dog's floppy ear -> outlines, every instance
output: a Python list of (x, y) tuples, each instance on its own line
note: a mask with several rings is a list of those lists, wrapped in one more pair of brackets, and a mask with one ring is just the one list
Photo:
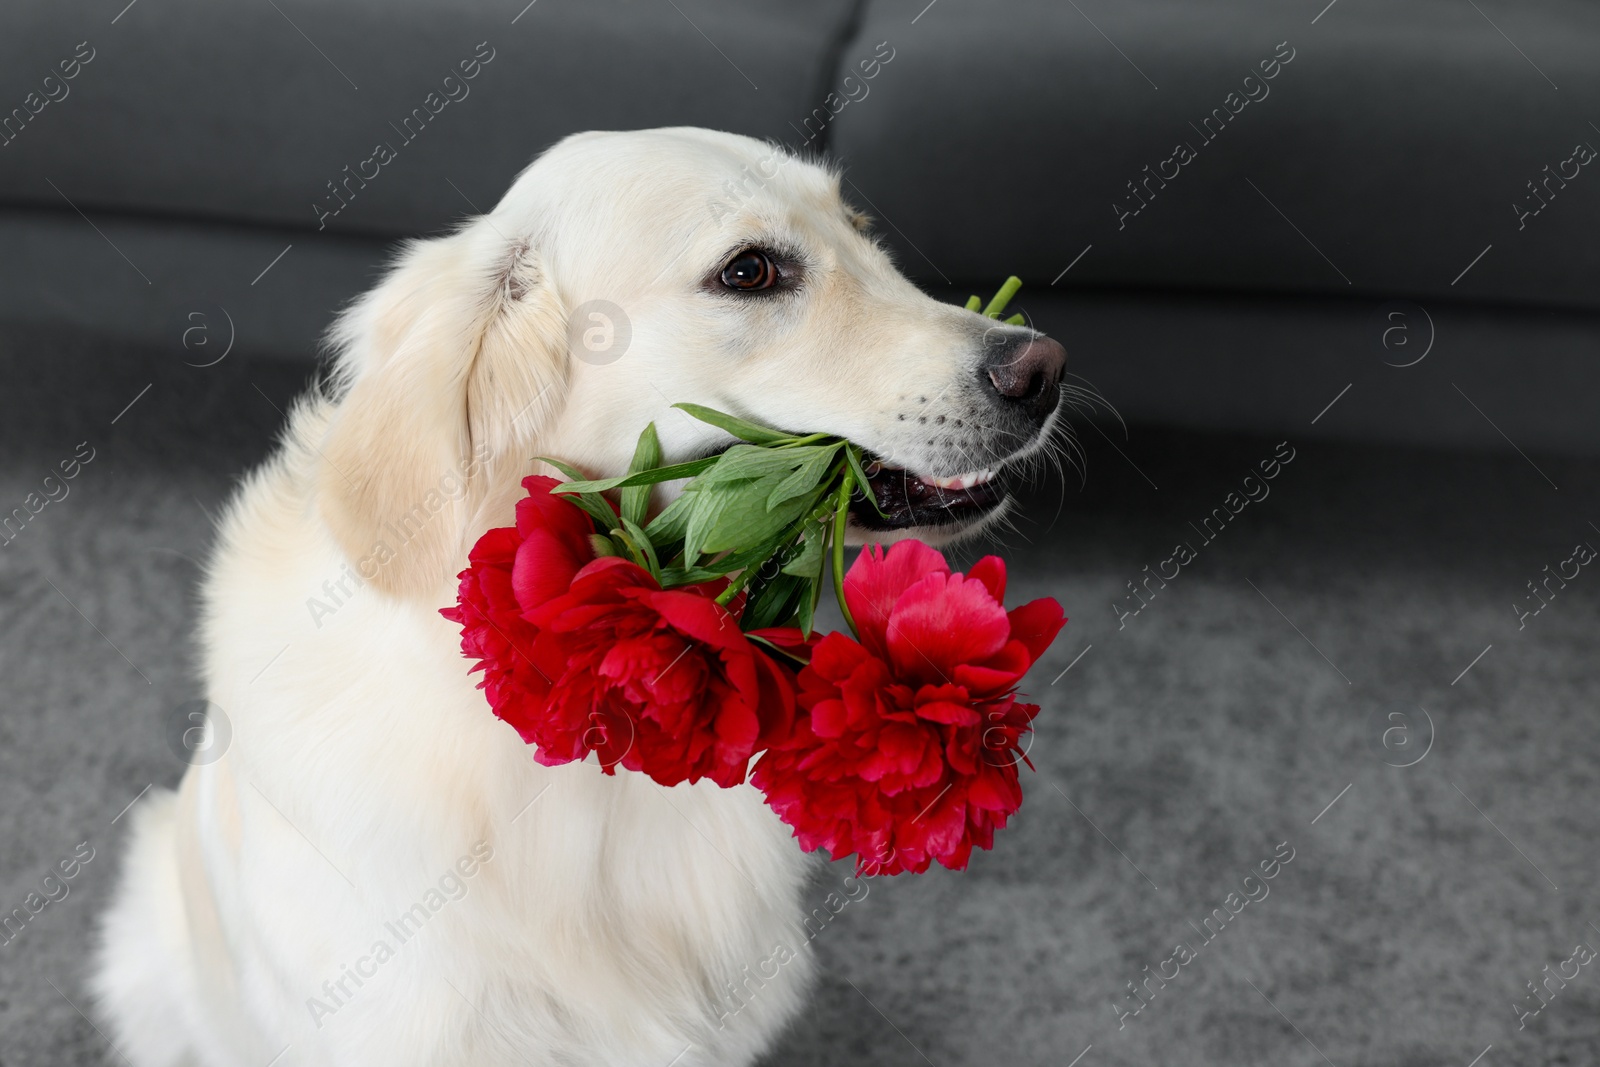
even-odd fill
[(337, 403), (320, 446), (318, 500), (321, 516), (363, 579), (396, 596), (434, 592), (464, 554), (467, 534), (491, 487), (525, 468), (539, 430), (564, 396), (567, 367), (565, 317), (553, 286), (528, 242), (510, 242), (482, 221), (450, 236), (410, 243), (383, 282), (342, 315), (331, 338), (338, 351), (334, 375)]

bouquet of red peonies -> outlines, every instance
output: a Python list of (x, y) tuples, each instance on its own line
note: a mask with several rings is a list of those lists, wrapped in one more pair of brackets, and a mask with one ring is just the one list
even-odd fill
[[(665, 465), (653, 424), (642, 433), (630, 469), (623, 477), (592, 481), (556, 460), (545, 461), (572, 480), (529, 476), (514, 526), (489, 530), (475, 545), (460, 579), (457, 605), (441, 613), (461, 627), (462, 646), (496, 715), (517, 729), (542, 765), (561, 765), (595, 755), (603, 773), (641, 772), (664, 786), (707, 779), (725, 788), (752, 781), (807, 850), (826, 849), (835, 859), (855, 854), (858, 874), (924, 872), (932, 861), (963, 870), (974, 845), (986, 849), (1022, 801), (1017, 769), (1037, 706), (1016, 700), (1016, 686), (1066, 622), (1059, 604), (1048, 597), (1005, 611), (1005, 563), (990, 555), (961, 575), (934, 549), (916, 540), (865, 548), (846, 572), (844, 536), (849, 506), (868, 478), (861, 450), (842, 437), (783, 433), (695, 405), (679, 404), (683, 411), (732, 435), (740, 442), (717, 456)], [(813, 622), (830, 559), (833, 589), (851, 633), (815, 634)], [(653, 518), (648, 514), (652, 485), (687, 479), (682, 492)], [(987, 310), (996, 316), (1015, 287), (1014, 278)]]

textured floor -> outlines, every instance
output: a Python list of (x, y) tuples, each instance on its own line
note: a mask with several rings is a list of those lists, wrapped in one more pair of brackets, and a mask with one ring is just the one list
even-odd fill
[[(1600, 576), (1589, 566), (1521, 629), (1513, 606), (1582, 539), (1600, 546), (1600, 464), (1505, 452), (1471, 456), (1293, 442), (1294, 460), (1208, 545), (1193, 528), (1275, 450), (1276, 441), (1179, 435), (1135, 427), (1120, 452), (1089, 431), (1087, 488), (1046, 486), (1007, 543), (1015, 596), (1056, 595), (1073, 621), (1028, 683), (1044, 705), (1021, 817), (968, 871), (877, 881), (816, 938), (824, 972), (813, 1005), (769, 1059), (769, 1064), (1020, 1064), (1079, 1065), (1460, 1065), (1544, 1064), (1592, 1065), (1600, 1056), (1600, 973), (1586, 967), (1521, 1031), (1515, 1002), (1536, 1007), (1524, 984), (1600, 938), (1595, 833), (1600, 827), (1600, 731), (1596, 730)], [(261, 456), (305, 368), (232, 358), (208, 370), (184, 366), (182, 349), (109, 358), (89, 342), (11, 333), (0, 341), (0, 511), (9, 511), (84, 440), (96, 456), (0, 555), (0, 912), (12, 909), (83, 842), (95, 851), (69, 890), (0, 951), (0, 1066), (120, 1063), (87, 1019), (83, 969), (90, 919), (104, 903), (121, 842), (116, 816), (150, 783), (172, 784), (181, 770), (162, 733), (170, 709), (196, 695), (190, 669), (192, 588), (213, 515), (234, 477)], [(1282, 841), (1294, 859), (1208, 944), (1194, 931)], [(1120, 620), (1112, 605), (1185, 540), (1197, 554), (1139, 614)], [(1136, 1017), (1125, 984), (1161, 967), (1181, 940), (1195, 956)], [(1409, 708), (1414, 732), (1383, 740), (1387, 711)]]

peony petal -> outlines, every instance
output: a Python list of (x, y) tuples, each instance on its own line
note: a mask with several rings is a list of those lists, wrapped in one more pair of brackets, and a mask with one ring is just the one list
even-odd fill
[(1067, 621), (1061, 606), (1054, 598), (1041, 598), (1020, 606), (1009, 613), (1011, 637), (1022, 642), (1027, 649), (1032, 661), (1037, 661), (1059, 633)]
[(818, 702), (810, 711), (810, 725), (813, 732), (820, 738), (837, 738), (844, 735), (849, 727), (849, 715), (844, 700), (835, 698)]
[(971, 779), (967, 790), (969, 801), (974, 806), (987, 811), (1003, 812), (1009, 814), (1017, 810), (1021, 803), (1021, 793), (1014, 765), (998, 767), (991, 764), (981, 767), (977, 775)]
[(959, 704), (946, 701), (934, 701), (929, 703), (919, 704), (916, 710), (918, 716), (924, 719), (942, 724), (971, 726), (982, 723), (983, 719), (982, 715), (967, 704)]
[(752, 754), (754, 744), (760, 734), (760, 723), (754, 712), (743, 701), (730, 700), (724, 702), (716, 714), (713, 727), (718, 742), (743, 754), (732, 757), (742, 763)]
[(585, 605), (615, 605), (621, 602), (627, 591), (642, 586), (648, 589), (659, 589), (650, 574), (632, 562), (616, 557), (601, 557), (582, 566), (573, 577), (567, 594), (545, 603), (527, 613), (528, 622), (541, 627), (568, 622), (564, 617), (573, 609)]
[(989, 591), (996, 601), (1003, 604), (1006, 590), (1007, 573), (1004, 561), (998, 556), (990, 555), (982, 558), (968, 570), (966, 577), (981, 582)]
[(810, 664), (804, 675), (833, 683), (848, 679), (859, 665), (871, 658), (864, 648), (845, 633), (833, 632), (825, 636), (815, 647)]
[(515, 529), (510, 527), (490, 529), (475, 543), (469, 554), (469, 561), (474, 564), (508, 564), (512, 561), (521, 542), (521, 538)]
[[(966, 790), (959, 781), (938, 795), (931, 803), (929, 810), (921, 816), (916, 825), (920, 828), (925, 827), (924, 846), (928, 852), (935, 856), (946, 856), (959, 849), (966, 829)], [(931, 792), (934, 788), (935, 782), (925, 788)]]
[(546, 529), (532, 530), (517, 551), (512, 572), (512, 586), (518, 603), (523, 610), (531, 610), (567, 592), (575, 575), (588, 558), (575, 556), (569, 545)]
[(544, 476), (531, 476), (524, 479), (522, 484), (529, 494), (518, 502), (516, 508), (516, 532), (525, 538), (537, 529), (544, 529), (576, 549), (586, 544), (588, 536), (594, 532), (593, 520), (573, 502), (551, 492), (560, 483), (555, 479)]
[(1003, 609), (982, 583), (957, 575), (929, 574), (903, 594), (890, 617), (886, 633), (889, 658), (899, 678), (927, 682), (949, 682), (958, 663), (983, 662), (1003, 648), (1010, 635), (1010, 625)]
[(758, 670), (760, 697), (757, 705), (760, 721), (760, 731), (755, 743), (758, 750), (784, 741), (793, 732), (796, 704), (794, 677), (787, 668), (766, 655), (758, 652), (755, 658)]
[(666, 622), (681, 633), (701, 643), (725, 650), (748, 650), (748, 643), (734, 618), (710, 597), (686, 590), (696, 588), (691, 586), (651, 594), (644, 599)]
[(1010, 641), (1000, 654), (983, 664), (958, 664), (952, 674), (952, 681), (966, 689), (976, 698), (995, 698), (1013, 689), (1031, 664), (1026, 650), (1020, 641)]
[[(803, 661), (809, 661), (814, 648), (822, 639), (823, 635), (814, 631), (808, 638), (797, 627), (771, 627), (746, 632), (748, 637), (761, 639), (781, 650)], [(735, 604), (728, 605), (730, 613), (736, 617), (741, 613), (735, 609)]]
[[(962, 840), (956, 848), (938, 856), (939, 862), (948, 869), (956, 871), (963, 871), (967, 868), (973, 845), (972, 841)], [(985, 842), (982, 847), (986, 848), (990, 847), (989, 843)]]
[(886, 657), (885, 632), (893, 609), (906, 590), (929, 574), (949, 574), (948, 563), (938, 551), (918, 540), (906, 540), (893, 545), (886, 551), (879, 545), (868, 546), (860, 553), (843, 580), (845, 599), (863, 643), (876, 654)]

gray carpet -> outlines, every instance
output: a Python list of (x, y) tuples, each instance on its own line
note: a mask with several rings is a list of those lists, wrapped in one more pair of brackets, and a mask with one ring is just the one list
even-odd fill
[[(968, 871), (876, 881), (815, 940), (824, 969), (812, 1006), (769, 1059), (769, 1064), (1073, 1064), (1118, 1064), (1426, 1065), (1509, 1064), (1594, 1064), (1600, 1056), (1600, 975), (1586, 967), (1521, 1031), (1513, 1001), (1534, 1005), (1524, 984), (1600, 937), (1594, 838), (1600, 826), (1595, 638), (1600, 632), (1600, 577), (1588, 566), (1520, 631), (1512, 604), (1584, 539), (1600, 546), (1600, 463), (1503, 452), (1467, 455), (1295, 441), (1295, 460), (1208, 545), (1191, 529), (1274, 450), (1275, 440), (1189, 435), (1100, 423), (1121, 451), (1087, 431), (1088, 483), (1046, 484), (1008, 542), (1016, 597), (1056, 595), (1073, 621), (1028, 683), (1043, 705), (1022, 815)], [(261, 457), (306, 368), (233, 357), (205, 371), (182, 365), (183, 351), (108, 354), (90, 339), (12, 332), (0, 338), (0, 512), (18, 503), (85, 439), (96, 456), (0, 555), (0, 805), (0, 912), (16, 906), (83, 841), (95, 850), (69, 890), (0, 951), (0, 1065), (119, 1063), (104, 1039), (80, 1014), (90, 920), (105, 903), (125, 824), (113, 820), (148, 784), (171, 785), (182, 769), (162, 736), (165, 716), (196, 693), (191, 666), (193, 585), (215, 512), (235, 477)], [(1229, 897), (1281, 841), (1295, 851), (1260, 901), (1247, 904), (1207, 943), (1194, 929)], [(1183, 540), (1199, 551), (1123, 629), (1111, 604)], [(1126, 1027), (1126, 984), (1160, 967), (1182, 940), (1195, 955)], [(1417, 722), (1409, 745), (1382, 746), (1383, 713), (1404, 704)]]

